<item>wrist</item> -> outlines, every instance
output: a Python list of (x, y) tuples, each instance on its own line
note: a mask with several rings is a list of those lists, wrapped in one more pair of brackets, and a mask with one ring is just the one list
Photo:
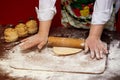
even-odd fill
[(100, 39), (101, 37), (102, 36), (90, 35), (89, 34), (88, 38), (93, 39)]
[(89, 31), (89, 36), (87, 37), (98, 39), (100, 39), (103, 31), (104, 25), (91, 25), (90, 32)]
[(40, 26), (39, 24), (39, 30), (38, 35), (44, 36), (48, 36), (49, 34), (49, 32), (51, 24), (52, 21), (50, 20), (48, 21), (41, 21), (39, 22)]
[(40, 36), (44, 36), (44, 37), (49, 35), (49, 33), (47, 32), (38, 32), (37, 34)]

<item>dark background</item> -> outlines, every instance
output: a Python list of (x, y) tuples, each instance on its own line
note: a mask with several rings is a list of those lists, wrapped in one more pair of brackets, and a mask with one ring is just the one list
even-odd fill
[[(35, 7), (38, 7), (39, 1), (40, 0), (0, 0), (0, 24), (11, 24), (15, 25), (19, 22), (21, 21), (23, 22), (27, 22), (25, 21), (29, 20), (30, 17), (35, 17), (33, 18), (37, 19), (37, 15), (35, 11)], [(60, 4), (60, 0), (57, 0), (56, 7), (57, 5), (57, 13), (53, 21), (52, 27), (53, 26), (60, 26), (61, 22), (61, 17)]]

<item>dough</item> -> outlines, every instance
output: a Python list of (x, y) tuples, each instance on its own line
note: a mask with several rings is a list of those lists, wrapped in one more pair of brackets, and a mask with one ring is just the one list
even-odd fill
[(6, 42), (13, 42), (17, 40), (18, 39), (18, 35), (16, 30), (13, 28), (6, 28), (4, 32), (4, 38)]
[(37, 25), (37, 21), (33, 20), (30, 20), (26, 22), (26, 24), (28, 31), (29, 34), (33, 34), (37, 32), (38, 26)]
[(82, 51), (82, 49), (74, 48), (62, 47), (53, 47), (53, 51), (56, 55), (63, 56), (68, 55), (75, 54), (81, 51)]
[(19, 37), (26, 37), (28, 34), (27, 28), (25, 24), (21, 23), (19, 23), (19, 24), (15, 26), (15, 28), (17, 31)]

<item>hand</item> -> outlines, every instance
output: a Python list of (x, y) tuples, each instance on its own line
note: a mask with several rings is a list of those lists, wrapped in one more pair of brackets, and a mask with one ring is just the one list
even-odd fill
[(23, 43), (20, 44), (20, 48), (23, 50), (29, 49), (30, 48), (36, 46), (40, 49), (47, 43), (48, 36), (43, 36), (39, 34), (36, 34), (32, 36), (22, 40), (21, 42)]
[(85, 52), (86, 54), (89, 50), (91, 54), (91, 58), (94, 59), (96, 57), (98, 59), (102, 59), (104, 54), (108, 54), (107, 45), (106, 47), (105, 42), (104, 44), (101, 40), (94, 37), (89, 37), (86, 39), (85, 46)]

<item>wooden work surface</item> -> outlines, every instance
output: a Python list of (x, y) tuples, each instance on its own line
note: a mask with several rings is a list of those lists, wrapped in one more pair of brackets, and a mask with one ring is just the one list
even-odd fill
[(10, 51), (11, 57), (10, 63), (10, 67), (17, 69), (28, 70), (50, 71), (64, 72), (81, 73), (103, 73), (105, 69), (106, 65), (106, 61), (107, 59), (105, 55), (104, 58), (100, 60), (94, 59), (92, 59), (91, 60), (89, 52), (88, 54), (85, 54), (83, 51), (73, 55), (65, 56), (58, 56), (54, 55), (54, 51), (53, 53), (52, 48), (44, 48), (40, 53), (37, 49), (33, 50), (30, 50), (26, 52), (22, 52), (17, 49), (19, 47), (15, 47), (14, 49)]
[[(10, 61), (8, 62), (7, 58), (8, 52), (9, 54), (8, 50), (11, 50), (15, 44), (11, 43), (10, 44), (4, 43), (2, 35), (4, 28), (5, 27), (0, 28), (1, 33), (0, 36), (0, 80), (120, 80), (120, 67), (119, 69), (120, 63), (119, 64), (120, 60), (120, 43), (119, 45), (120, 39), (120, 34), (115, 32), (104, 31), (104, 34), (102, 36), (102, 40), (108, 43), (109, 51), (109, 53), (106, 67), (107, 67), (104, 72), (105, 73), (99, 74), (91, 74), (75, 73), (58, 72), (44, 71), (27, 70), (24, 70), (17, 69), (10, 67)], [(81, 37), (86, 38), (88, 33), (88, 31), (86, 30), (70, 29), (63, 29), (61, 28), (57, 30), (54, 30), (54, 32), (52, 32), (49, 34), (53, 36), (68, 37), (77, 38)], [(29, 60), (32, 58), (28, 58), (25, 60)], [(53, 55), (52, 56), (54, 55), (50, 53), (49, 55)], [(27, 56), (28, 56), (28, 54), (24, 54)], [(81, 54), (77, 54), (75, 55), (79, 55)], [(28, 63), (32, 63), (32, 60), (31, 62)], [(73, 56), (72, 54), (71, 56)], [(36, 64), (35, 62), (34, 64)], [(71, 33), (72, 32), (74, 33)]]

